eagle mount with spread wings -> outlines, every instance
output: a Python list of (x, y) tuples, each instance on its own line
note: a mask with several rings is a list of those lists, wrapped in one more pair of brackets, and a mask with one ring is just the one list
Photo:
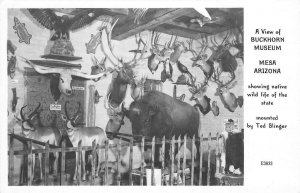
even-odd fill
[(49, 40), (54, 41), (58, 39), (64, 39), (69, 40), (70, 38), (69, 31), (74, 31), (79, 29), (90, 24), (101, 15), (101, 12), (96, 9), (87, 9), (76, 15), (72, 17), (67, 15), (60, 16), (56, 15), (54, 11), (50, 9), (28, 9), (29, 12), (41, 25), (50, 30), (54, 30), (55, 32), (51, 38)]

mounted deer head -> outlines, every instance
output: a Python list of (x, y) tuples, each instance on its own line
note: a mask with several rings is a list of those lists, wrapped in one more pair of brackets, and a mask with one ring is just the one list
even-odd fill
[(242, 107), (243, 103), (243, 98), (244, 97), (240, 96), (237, 98), (234, 93), (230, 92), (230, 88), (231, 89), (236, 86), (237, 82), (238, 81), (234, 81), (236, 77), (231, 75), (231, 76), (230, 80), (225, 83), (224, 83), (220, 80), (220, 76), (221, 72), (217, 69), (214, 73), (212, 77), (213, 80), (212, 81), (216, 83), (218, 86), (217, 90), (215, 95), (219, 96), (225, 108), (229, 110), (230, 112), (234, 112), (237, 107), (238, 106)]
[[(198, 41), (200, 43), (201, 47), (200, 51), (197, 53), (198, 52), (193, 49), (193, 40), (188, 41), (189, 48), (188, 51), (189, 51), (193, 54), (193, 58), (190, 59), (193, 61), (192, 67), (198, 66), (203, 72), (207, 79), (210, 79), (214, 71), (214, 65), (213, 61), (209, 60), (207, 55), (206, 52), (208, 48), (211, 49), (208, 47), (207, 38), (206, 36), (203, 41), (203, 38)], [(215, 52), (212, 50), (211, 48), (212, 52)]]
[(211, 110), (210, 101), (211, 99), (205, 95), (206, 90), (207, 90), (208, 81), (206, 78), (203, 83), (197, 85), (195, 84), (196, 80), (195, 78), (193, 79), (192, 79), (191, 83), (188, 83), (189, 87), (190, 86), (189, 90), (192, 94), (191, 98), (190, 99), (191, 101), (194, 100), (196, 101), (196, 106), (198, 106), (201, 112), (205, 115)]

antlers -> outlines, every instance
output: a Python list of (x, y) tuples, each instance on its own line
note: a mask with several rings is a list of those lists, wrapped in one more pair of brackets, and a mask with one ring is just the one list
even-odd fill
[(27, 116), (27, 119), (26, 119), (24, 114), (23, 111), (24, 108), (28, 106), (27, 105), (23, 106), (20, 111), (20, 115), (22, 120), (25, 121), (31, 120), (34, 115), (38, 113), (37, 112), (41, 104), (40, 102), (36, 108), (35, 108), (31, 114)]
[(216, 71), (215, 70), (212, 76), (212, 82), (215, 82), (218, 86), (223, 88), (226, 87), (232, 83), (235, 79), (235, 75), (236, 74), (232, 73), (231, 74), (230, 80), (225, 83), (224, 83), (220, 80), (220, 76), (222, 72), (217, 68)]
[(67, 110), (67, 105), (69, 102), (70, 101), (66, 101), (65, 104), (65, 113), (68, 120), (72, 120), (74, 123), (78, 118), (79, 117), (78, 114), (80, 110), (81, 103), (79, 101), (78, 104), (78, 108), (76, 112), (73, 116), (73, 117), (70, 118)]

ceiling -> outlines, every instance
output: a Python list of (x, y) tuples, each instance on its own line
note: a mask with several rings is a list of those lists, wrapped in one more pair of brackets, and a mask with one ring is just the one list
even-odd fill
[[(120, 9), (99, 8), (97, 11), (102, 13), (98, 20), (105, 20), (109, 16), (119, 19), (112, 33), (112, 38), (116, 40), (121, 40), (146, 30), (155, 30), (167, 34), (176, 35), (187, 38), (198, 39), (202, 37), (216, 34), (237, 27), (243, 27), (244, 15), (243, 8), (206, 8), (207, 11), (212, 19), (209, 20), (193, 8), (149, 8), (139, 21), (139, 23), (135, 22), (135, 16), (131, 10), (126, 8)], [(66, 9), (52, 9), (58, 12), (70, 15), (76, 15), (86, 10), (82, 8), (68, 8)]]

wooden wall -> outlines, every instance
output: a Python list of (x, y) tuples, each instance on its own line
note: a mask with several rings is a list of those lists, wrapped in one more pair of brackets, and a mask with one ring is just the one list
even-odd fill
[[(40, 59), (40, 55), (45, 54), (46, 49), (50, 35), (50, 31), (42, 27), (29, 16), (24, 10), (16, 9), (9, 9), (8, 14), (8, 37), (17, 48), (16, 54), (31, 59)], [(209, 83), (207, 94), (212, 100), (216, 100), (220, 108), (220, 115), (215, 118), (211, 112), (201, 118), (202, 132), (206, 135), (210, 132), (214, 133), (222, 131), (223, 127), (223, 120), (230, 117), (239, 119), (239, 126), (243, 128), (243, 108), (237, 108), (234, 113), (229, 112), (223, 105), (218, 97), (214, 96), (216, 89), (216, 85), (213, 83)], [(90, 73), (91, 67), (92, 66), (91, 55), (86, 53), (86, 49), (85, 44), (91, 39), (91, 34), (97, 34), (97, 29), (101, 24), (100, 20), (92, 25), (76, 32), (70, 34), (72, 43), (75, 50), (75, 55), (83, 58), (82, 60), (75, 63), (81, 63), (83, 72)], [(19, 59), (17, 71), (15, 78), (13, 79), (8, 78), (8, 122), (11, 122), (13, 115), (10, 110), (10, 106), (12, 98), (12, 93), (11, 88), (16, 87), (17, 89), (17, 94), (19, 98), (17, 108), (18, 110), (24, 103), (24, 99), (26, 95), (24, 91), (24, 67), (28, 67), (27, 64)], [(127, 52), (132, 49), (136, 49), (136, 46), (134, 36), (121, 41), (113, 41), (114, 54), (126, 61), (127, 61), (132, 57), (132, 53)], [(25, 23), (27, 30), (32, 36), (30, 44), (19, 43), (17, 34), (14, 33), (13, 24), (14, 26), (14, 17), (17, 17), (21, 23)], [(105, 128), (108, 118), (105, 110), (103, 104), (104, 97), (102, 97), (99, 103), (95, 105), (95, 125)], [(161, 65), (155, 74), (151, 74), (147, 67), (147, 59), (134, 69), (138, 78), (145, 76), (151, 79), (160, 79), (160, 73), (162, 69)], [(196, 76), (198, 81), (202, 81), (203, 77), (203, 74), (200, 69), (196, 67), (192, 68), (191, 54), (187, 53), (182, 55), (180, 61), (188, 67), (192, 74)], [(231, 91), (238, 96), (243, 94), (243, 63), (238, 59), (238, 68), (236, 72), (238, 83)], [(86, 88), (90, 85), (94, 85), (100, 95), (105, 96), (109, 84), (111, 80), (111, 75), (106, 78), (96, 83), (88, 80)], [(194, 101), (189, 101), (190, 95), (187, 86), (177, 86), (177, 94), (180, 95), (183, 93), (187, 94), (185, 101), (193, 105)], [(172, 96), (173, 90), (173, 84), (168, 81), (163, 86), (163, 91)], [(127, 119), (125, 126), (120, 131), (130, 133), (130, 124)], [(178, 76), (181, 74), (178, 70), (176, 66), (174, 66), (173, 78), (176, 82)], [(89, 93), (86, 89), (85, 96), (86, 107), (91, 106), (88, 100), (93, 98), (89, 96)], [(162, 35), (160, 42), (163, 44), (170, 39), (170, 35)], [(125, 106), (129, 106), (132, 100), (128, 91), (125, 103)], [(100, 61), (103, 56), (99, 47), (98, 47), (95, 55)], [(86, 118), (86, 124), (90, 125), (94, 120)], [(222, 41), (223, 34), (219, 34), (217, 37), (217, 41)], [(142, 33), (143, 37), (148, 33)], [(20, 128), (17, 124), (14, 128)], [(86, 115), (89, 109), (86, 109)], [(186, 39), (178, 39), (184, 41)]]

